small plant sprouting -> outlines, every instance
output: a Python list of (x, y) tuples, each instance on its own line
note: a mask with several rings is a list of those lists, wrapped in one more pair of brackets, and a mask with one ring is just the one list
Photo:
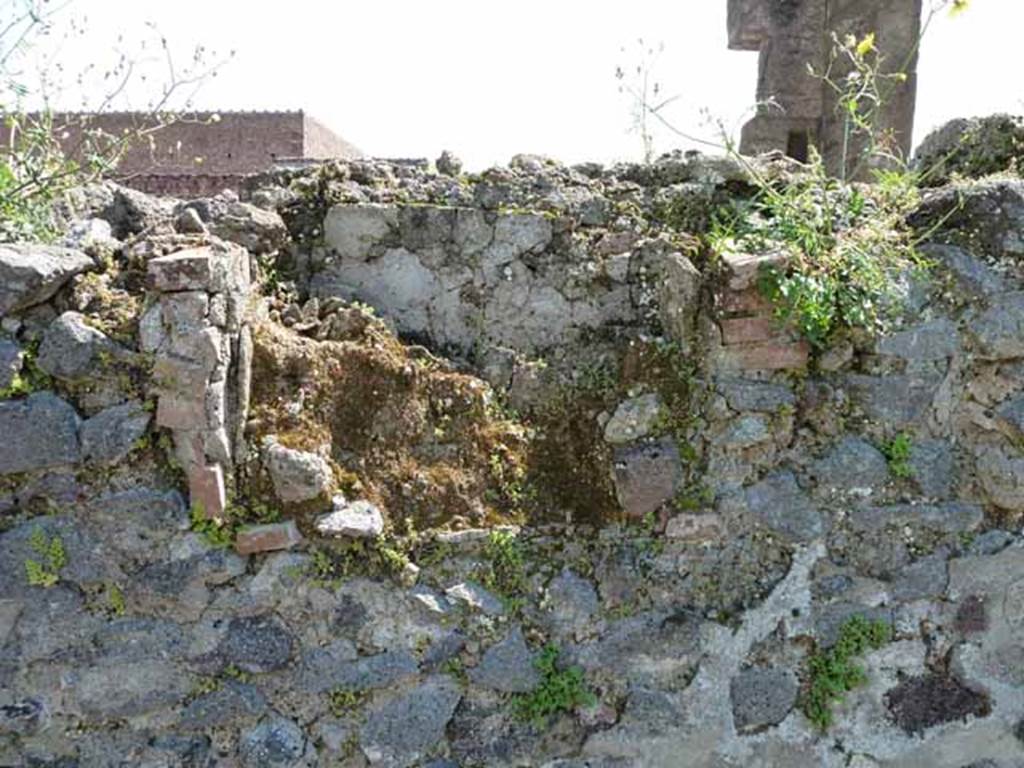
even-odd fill
[(891, 628), (886, 622), (879, 620), (872, 621), (858, 615), (850, 618), (840, 627), (839, 638), (832, 648), (814, 653), (808, 661), (809, 683), (802, 701), (802, 711), (822, 731), (827, 730), (835, 720), (832, 711), (833, 703), (841, 701), (845, 693), (865, 683), (867, 679), (865, 671), (854, 662), (856, 658), (871, 650), (880, 648), (891, 640)]
[(527, 590), (527, 581), (522, 546), (514, 533), (499, 530), (491, 533), (487, 541), (484, 554), (487, 561), (481, 580), (486, 587), (498, 593), (509, 608), (517, 609)]
[(381, 544), (377, 546), (377, 551), (380, 557), (382, 565), (392, 575), (396, 576), (402, 574), (405, 569), (409, 566), (410, 562), (408, 557), (405, 553), (394, 547)]
[(202, 504), (197, 503), (192, 506), (190, 521), (190, 527), (193, 532), (201, 534), (210, 545), (217, 548), (226, 548), (233, 544), (235, 537), (235, 527), (230, 522), (206, 517)]
[(36, 360), (38, 356), (39, 340), (35, 340), (27, 344), (23, 350), (23, 355), (21, 365), (22, 370), (14, 374), (8, 386), (0, 390), (0, 399), (24, 396), (36, 391), (50, 388), (52, 384), (49, 376), (39, 368)]
[(890, 441), (883, 446), (883, 452), (888, 461), (890, 471), (893, 476), (901, 479), (910, 478), (913, 474), (913, 467), (909, 464), (912, 454), (912, 440), (910, 435), (906, 433), (899, 433)]
[(354, 713), (366, 699), (367, 693), (363, 691), (341, 687), (337, 687), (327, 692), (327, 700), (330, 713), (337, 718), (343, 718)]
[(518, 695), (514, 700), (514, 706), (517, 717), (522, 721), (529, 722), (539, 729), (546, 726), (550, 717), (560, 712), (568, 712), (578, 707), (592, 706), (597, 699), (585, 683), (583, 668), (575, 665), (564, 668), (559, 668), (560, 649), (552, 643), (543, 648), (533, 663), (541, 676), (541, 681), (533, 691)]
[(59, 536), (48, 538), (42, 528), (36, 527), (29, 538), (29, 544), (31, 548), (41, 559), (27, 559), (24, 563), (28, 585), (48, 588), (55, 586), (59, 581), (60, 571), (67, 563), (67, 557), (63, 542)]
[(105, 588), (107, 599), (109, 613), (114, 616), (120, 617), (125, 615), (127, 608), (124, 593), (117, 583), (111, 581), (106, 584)]
[(228, 664), (221, 672), (222, 677), (226, 679), (231, 679), (244, 684), (250, 683), (252, 679), (251, 675), (234, 664)]
[(462, 686), (464, 687), (469, 685), (469, 677), (464, 664), (460, 657), (456, 656), (445, 661), (441, 667), (441, 671), (450, 676)]

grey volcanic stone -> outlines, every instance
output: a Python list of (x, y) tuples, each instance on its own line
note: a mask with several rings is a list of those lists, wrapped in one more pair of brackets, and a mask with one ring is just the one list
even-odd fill
[(856, 374), (850, 374), (844, 379), (853, 400), (869, 418), (899, 428), (919, 419), (930, 406), (940, 383), (939, 376), (916, 376), (894, 375), (879, 377)]
[(367, 720), (360, 733), (361, 748), (372, 764), (398, 768), (412, 765), (444, 737), (445, 728), (461, 698), (459, 686), (446, 677), (429, 679), (417, 687), (398, 695), (383, 705), (367, 713)]
[(791, 472), (783, 471), (769, 476), (746, 490), (745, 495), (747, 506), (751, 513), (762, 519), (769, 528), (791, 540), (806, 541), (820, 536), (824, 530), (820, 513), (808, 497), (799, 487), (795, 477)]
[(997, 413), (1002, 420), (1009, 425), (1020, 434), (1024, 436), (1024, 396), (1020, 396), (1007, 401), (997, 408)]
[(83, 315), (69, 311), (61, 315), (47, 328), (39, 349), (38, 367), (46, 373), (59, 379), (75, 381), (94, 375), (102, 374), (107, 362), (122, 356), (125, 352), (103, 333), (87, 324)]
[(265, 696), (254, 686), (227, 679), (218, 690), (199, 696), (188, 704), (184, 709), (181, 717), (182, 725), (188, 728), (203, 729), (229, 723), (245, 717), (259, 717), (267, 710)]
[(945, 533), (957, 533), (976, 529), (985, 518), (981, 506), (959, 502), (947, 502), (936, 504), (903, 504), (879, 507), (863, 506), (852, 507), (849, 511), (849, 522), (854, 529), (869, 531), (879, 531), (888, 526), (898, 527), (908, 525), (918, 528), (923, 528)]
[[(928, 186), (944, 185), (950, 181), (953, 174), (965, 178), (976, 179), (1016, 168), (1018, 161), (1023, 158), (1024, 124), (1019, 116), (999, 113), (975, 118), (955, 118), (937, 127), (928, 133), (914, 152), (913, 168), (926, 173)], [(963, 768), (983, 768), (974, 764)]]
[(134, 716), (176, 705), (186, 698), (192, 687), (192, 677), (182, 668), (157, 658), (136, 661), (111, 663), (84, 669), (79, 672), (74, 690), (75, 700), (83, 713), (93, 716), (107, 717)]
[(457, 176), (461, 173), (462, 167), (462, 161), (456, 156), (448, 150), (444, 150), (435, 162), (435, 166), (439, 174), (451, 176)]
[(324, 222), (324, 240), (336, 250), (342, 261), (362, 261), (367, 257), (374, 246), (393, 232), (397, 235), (398, 225), (398, 214), (395, 208), (386, 206), (366, 204), (338, 205), (329, 210)]
[(97, 214), (111, 225), (114, 237), (124, 240), (129, 236), (147, 231), (152, 232), (170, 232), (175, 203), (172, 199), (149, 195), (133, 189), (108, 182), (103, 182), (111, 194), (108, 204)]
[(264, 445), (265, 462), (277, 496), (283, 502), (300, 502), (312, 500), (329, 493), (333, 485), (333, 476), (329, 463), (322, 457), (315, 454), (288, 448), (269, 438)]
[(780, 723), (792, 709), (795, 703), (798, 691), (798, 684), (792, 673), (786, 670), (775, 668), (754, 667), (742, 672), (730, 681), (730, 697), (736, 730), (740, 733), (751, 733)]
[(475, 684), (510, 693), (521, 693), (530, 691), (540, 683), (540, 676), (533, 663), (534, 656), (527, 646), (519, 627), (514, 627), (504, 639), (487, 650), (478, 666), (472, 671), (471, 678)]
[(479, 610), (488, 615), (495, 616), (504, 614), (504, 607), (500, 600), (483, 587), (473, 582), (461, 582), (447, 589), (446, 594), (451, 601), (460, 603), (474, 609)]
[(639, 518), (658, 509), (674, 496), (682, 477), (682, 468), (678, 448), (674, 440), (666, 439), (655, 442), (619, 448), (615, 450), (613, 478), (619, 503), (626, 515), (635, 518)]
[(787, 406), (792, 407), (796, 402), (796, 397), (789, 388), (779, 385), (748, 381), (739, 379), (725, 379), (718, 382), (718, 390), (725, 398), (730, 408), (737, 411), (750, 411), (773, 412)]
[(648, 435), (654, 429), (662, 409), (661, 397), (655, 393), (651, 393), (627, 400), (620, 403), (615, 412), (606, 424), (604, 430), (604, 439), (611, 444), (621, 444), (628, 443)]
[(1003, 277), (992, 270), (983, 262), (961, 248), (952, 245), (934, 244), (926, 244), (919, 249), (922, 255), (943, 265), (955, 275), (961, 289), (965, 291), (973, 298), (990, 296), (1007, 291), (1007, 285)]
[(416, 675), (418, 671), (416, 659), (406, 651), (389, 651), (375, 655), (356, 658), (354, 649), (348, 641), (343, 640), (308, 652), (303, 660), (302, 669), (303, 688), (315, 692), (321, 692), (339, 687), (355, 690), (365, 690), (385, 688)]
[(132, 401), (103, 410), (81, 424), (80, 435), (83, 458), (103, 464), (112, 464), (118, 462), (130, 453), (136, 443), (145, 433), (149, 425), (151, 416), (138, 401)]
[(959, 340), (957, 326), (947, 318), (941, 318), (902, 331), (881, 339), (878, 344), (878, 350), (881, 354), (898, 357), (912, 361), (926, 361), (939, 360), (951, 357), (959, 351)]
[(1024, 458), (1009, 455), (1000, 448), (990, 447), (983, 450), (977, 458), (976, 470), (979, 481), (989, 500), (1002, 509), (1015, 512), (1024, 510)]
[(381, 535), (384, 529), (384, 518), (380, 510), (369, 501), (361, 500), (349, 503), (341, 496), (335, 496), (334, 501), (334, 508), (332, 512), (318, 519), (316, 523), (317, 530), (323, 535), (345, 536), (357, 538), (375, 538)]
[(178, 660), (186, 655), (187, 645), (182, 627), (170, 621), (144, 618), (121, 618), (103, 625), (93, 636), (93, 643), (101, 658), (120, 661), (131, 660), (142, 660), (155, 657)]
[(771, 431), (765, 417), (759, 414), (745, 414), (734, 420), (725, 431), (715, 442), (727, 450), (742, 450), (765, 442), (771, 439)]
[(820, 486), (826, 489), (842, 492), (856, 492), (871, 491), (885, 484), (889, 477), (888, 463), (880, 451), (862, 439), (852, 436), (846, 436), (822, 459), (814, 464), (813, 473)]
[(994, 360), (1000, 360), (1024, 357), (1024, 292), (1015, 292), (994, 298), (989, 308), (974, 319), (967, 327), (974, 339), (979, 357)]
[(276, 212), (264, 210), (248, 203), (238, 202), (231, 202), (215, 211), (212, 220), (207, 223), (213, 235), (242, 246), (254, 254), (259, 255), (271, 254), (283, 246), (287, 241), (288, 233), (283, 220)]
[(16, 244), (12, 245), (0, 245), (0, 317), (47, 300), (72, 277), (93, 266), (93, 262), (85, 253), (67, 248), (36, 244)]
[(242, 764), (246, 768), (295, 768), (313, 764), (312, 756), (307, 754), (311, 751), (303, 731), (292, 721), (275, 714), (270, 716), (255, 727), (243, 735), (239, 748)]
[(579, 576), (569, 569), (565, 569), (549, 583), (547, 591), (550, 605), (551, 620), (557, 632), (561, 634), (573, 634), (583, 631), (599, 608), (600, 604), (596, 590), (591, 582)]
[(11, 734), (17, 734), (23, 736), (32, 734), (43, 728), (49, 723), (50, 715), (44, 703), (38, 699), (26, 698), (0, 706), (0, 733)]
[(3, 438), (0, 442), (0, 475), (32, 471), (77, 463), (81, 457), (78, 434), (78, 417), (73, 407), (50, 392), (39, 392), (23, 400), (0, 401), (0, 434)]
[(948, 571), (946, 559), (943, 555), (934, 555), (922, 559), (902, 569), (898, 574), (893, 584), (892, 590), (893, 598), (898, 601), (908, 601), (943, 596), (948, 584)]
[(232, 664), (244, 671), (254, 673), (269, 672), (284, 667), (290, 660), (294, 644), (293, 636), (278, 618), (268, 614), (251, 617), (238, 617), (231, 619), (227, 634), (218, 646), (217, 655), (226, 664)]
[(208, 232), (205, 224), (196, 209), (192, 207), (186, 207), (180, 211), (175, 222), (175, 226), (178, 232), (183, 233), (203, 234)]
[(989, 260), (1019, 259), (1024, 253), (1024, 185), (1019, 178), (996, 178), (983, 180), (970, 184), (950, 185), (927, 196), (920, 207), (908, 217), (908, 222), (919, 232), (940, 225), (934, 233), (936, 239), (953, 239), (948, 236), (969, 234), (972, 251)]
[(983, 533), (977, 536), (970, 544), (967, 550), (967, 554), (972, 556), (985, 555), (990, 555), (998, 553), (1014, 542), (1015, 538), (1012, 534), (1006, 531), (995, 529)]
[(954, 464), (952, 448), (948, 443), (937, 440), (913, 441), (909, 463), (912, 474), (912, 479), (924, 496), (935, 499), (946, 498), (951, 493), (954, 477)]

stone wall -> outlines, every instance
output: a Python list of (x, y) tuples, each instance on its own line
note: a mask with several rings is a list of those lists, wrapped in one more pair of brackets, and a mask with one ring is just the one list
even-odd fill
[[(73, 196), (65, 244), (0, 246), (0, 765), (321, 766), (679, 766), (680, 755), (703, 766), (1015, 766), (1024, 760), (1021, 654), (1024, 490), (1024, 300), (1024, 182), (1007, 175), (931, 190), (909, 220), (934, 268), (908, 280), (908, 309), (888, 334), (854, 333), (816, 350), (773, 318), (755, 278), (773, 253), (722, 257), (708, 250), (708, 214), (722, 201), (751, 195), (741, 167), (727, 160), (677, 154), (649, 166), (572, 167), (528, 156), (475, 177), (421, 165), (354, 161), (265, 178), (242, 203), (228, 196), (178, 203), (106, 185)], [(824, 733), (806, 716), (813, 654), (848, 645), (852, 616), (884, 625), (892, 640), (862, 654), (863, 684), (847, 694)], [(786, 165), (761, 166), (785, 184)]]

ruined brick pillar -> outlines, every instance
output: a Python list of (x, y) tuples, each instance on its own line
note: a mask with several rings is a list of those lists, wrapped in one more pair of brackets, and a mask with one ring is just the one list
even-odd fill
[[(811, 146), (819, 150), (830, 173), (840, 175), (845, 153), (848, 173), (862, 146), (855, 142), (844, 149), (844, 120), (836, 109), (836, 95), (830, 87), (809, 72), (808, 65), (819, 73), (828, 69), (833, 33), (842, 38), (850, 34), (861, 40), (868, 32), (874, 32), (884, 72), (905, 72), (908, 76), (906, 83), (891, 86), (878, 129), (891, 136), (893, 151), (910, 156), (916, 91), (917, 46), (920, 32), (921, 0), (728, 0), (729, 48), (736, 50), (755, 50), (760, 52), (757, 92), (758, 112), (743, 128), (739, 150), (749, 155), (778, 149), (801, 161), (806, 160)], [(832, 75), (839, 78), (845, 72), (838, 66)]]
[(153, 374), (157, 396), (156, 424), (172, 431), (177, 459), (187, 474), (191, 506), (201, 508), (208, 517), (221, 518), (226, 508), (225, 475), (230, 472), (238, 452), (248, 404), (251, 339), (247, 323), (250, 284), (249, 253), (243, 248), (223, 242), (152, 259), (148, 264), (148, 279), (156, 300), (141, 320), (143, 349), (154, 354)]

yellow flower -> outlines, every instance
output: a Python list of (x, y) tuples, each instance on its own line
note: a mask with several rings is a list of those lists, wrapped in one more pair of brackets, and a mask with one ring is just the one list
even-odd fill
[(870, 32), (856, 45), (856, 52), (859, 57), (864, 57), (875, 49), (875, 32)]
[(955, 16), (965, 11), (969, 8), (970, 0), (952, 0), (950, 11), (950, 16)]

